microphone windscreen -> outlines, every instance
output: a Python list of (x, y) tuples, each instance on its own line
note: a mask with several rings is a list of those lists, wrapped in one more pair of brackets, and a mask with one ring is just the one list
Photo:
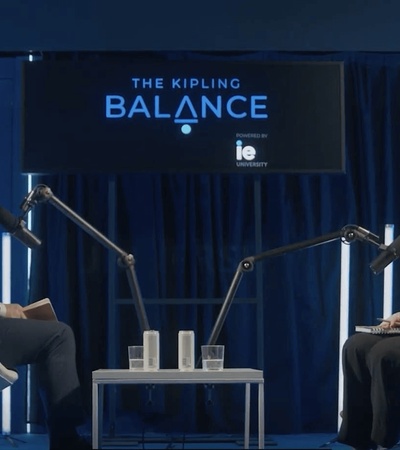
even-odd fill
[(398, 258), (400, 254), (400, 235), (394, 241), (375, 258), (370, 265), (371, 270), (376, 274), (378, 274), (384, 270), (387, 266)]
[(5, 228), (7, 232), (13, 233), (17, 228), (19, 223), (19, 219), (4, 208), (0, 206), (0, 224)]

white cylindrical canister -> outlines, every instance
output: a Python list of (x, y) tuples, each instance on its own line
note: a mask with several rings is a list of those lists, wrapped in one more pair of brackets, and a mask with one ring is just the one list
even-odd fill
[(159, 339), (159, 332), (154, 330), (146, 330), (143, 334), (143, 370), (154, 371), (159, 369), (160, 362)]
[(195, 358), (195, 338), (194, 331), (190, 330), (181, 330), (178, 334), (178, 366), (179, 370), (194, 370)]

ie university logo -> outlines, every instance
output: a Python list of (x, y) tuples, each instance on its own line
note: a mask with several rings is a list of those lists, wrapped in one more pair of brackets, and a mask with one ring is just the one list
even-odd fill
[(241, 140), (237, 140), (236, 143), (236, 160), (239, 161), (245, 160), (246, 161), (251, 161), (255, 159), (256, 155), (256, 150), (253, 146), (247, 145), (243, 147), (243, 143)]

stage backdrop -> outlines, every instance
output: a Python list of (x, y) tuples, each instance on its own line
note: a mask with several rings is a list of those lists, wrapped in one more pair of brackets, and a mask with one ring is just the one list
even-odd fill
[[(399, 166), (399, 135), (400, 55), (336, 53), (329, 54), (249, 53), (243, 56), (183, 53), (173, 57), (201, 60), (258, 60), (345, 61), (346, 173), (326, 174), (271, 174), (259, 175), (217, 174), (79, 174), (39, 176), (36, 180), (51, 187), (54, 194), (101, 231), (115, 237), (117, 244), (135, 255), (137, 275), (144, 299), (159, 299), (160, 304), (145, 303), (151, 327), (160, 330), (162, 367), (176, 367), (176, 337), (179, 329), (194, 329), (198, 347), (209, 335), (221, 305), (207, 303), (206, 299), (223, 298), (239, 262), (257, 251), (257, 241), (266, 250), (319, 236), (337, 230), (350, 223), (359, 225), (383, 237), (384, 225), (392, 222), (399, 232), (400, 214), (397, 204), (400, 183), (396, 174)], [(218, 341), (226, 345), (226, 366), (231, 367), (257, 367), (257, 348), (262, 345), (265, 382), (266, 433), (336, 432), (337, 418), (340, 243), (336, 242), (262, 261), (260, 278), (253, 272), (245, 274), (237, 296), (254, 297), (257, 283), (263, 285), (263, 335), (260, 342), (256, 337), (257, 312), (253, 304), (233, 304)], [(36, 233), (45, 243), (32, 254), (31, 300), (46, 296), (52, 298), (59, 317), (72, 325), (77, 335), (79, 371), (85, 387), (90, 388), (91, 370), (107, 366), (107, 334), (109, 271), (116, 261), (108, 261), (108, 252), (52, 206), (46, 204), (36, 206), (33, 213)], [(117, 412), (138, 431), (222, 431), (238, 433), (242, 430), (243, 391), (235, 388), (192, 388), (189, 400), (176, 389), (159, 387), (152, 392), (137, 392), (129, 388), (118, 399)], [(378, 253), (375, 247), (355, 241), (351, 247), (350, 332), (360, 323), (374, 323), (381, 314), (383, 277), (373, 275), (368, 266)], [(110, 351), (117, 352), (119, 367), (127, 367), (126, 346), (140, 340), (140, 332), (133, 305), (118, 306), (119, 325), (112, 331), (122, 342)], [(394, 310), (400, 309), (398, 276), (400, 267), (394, 262)], [(116, 273), (117, 295), (129, 297), (124, 274)], [(197, 303), (179, 303), (180, 298), (195, 298)], [(261, 215), (261, 228), (256, 227), (255, 211)], [(254, 201), (254, 189), (260, 188), (260, 201)], [(110, 181), (116, 189), (109, 201)], [(109, 227), (115, 214), (115, 233)]]

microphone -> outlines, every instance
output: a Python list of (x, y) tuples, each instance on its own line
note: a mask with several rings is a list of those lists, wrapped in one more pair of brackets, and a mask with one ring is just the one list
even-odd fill
[(0, 223), (5, 229), (8, 232), (22, 242), (23, 244), (32, 249), (37, 247), (41, 245), (41, 241), (29, 230), (25, 226), (25, 222), (21, 218), (17, 218), (7, 210), (0, 206)]
[(398, 236), (389, 246), (385, 247), (381, 253), (374, 259), (370, 265), (371, 270), (376, 274), (378, 274), (388, 265), (392, 262), (396, 260), (400, 255), (400, 236)]

